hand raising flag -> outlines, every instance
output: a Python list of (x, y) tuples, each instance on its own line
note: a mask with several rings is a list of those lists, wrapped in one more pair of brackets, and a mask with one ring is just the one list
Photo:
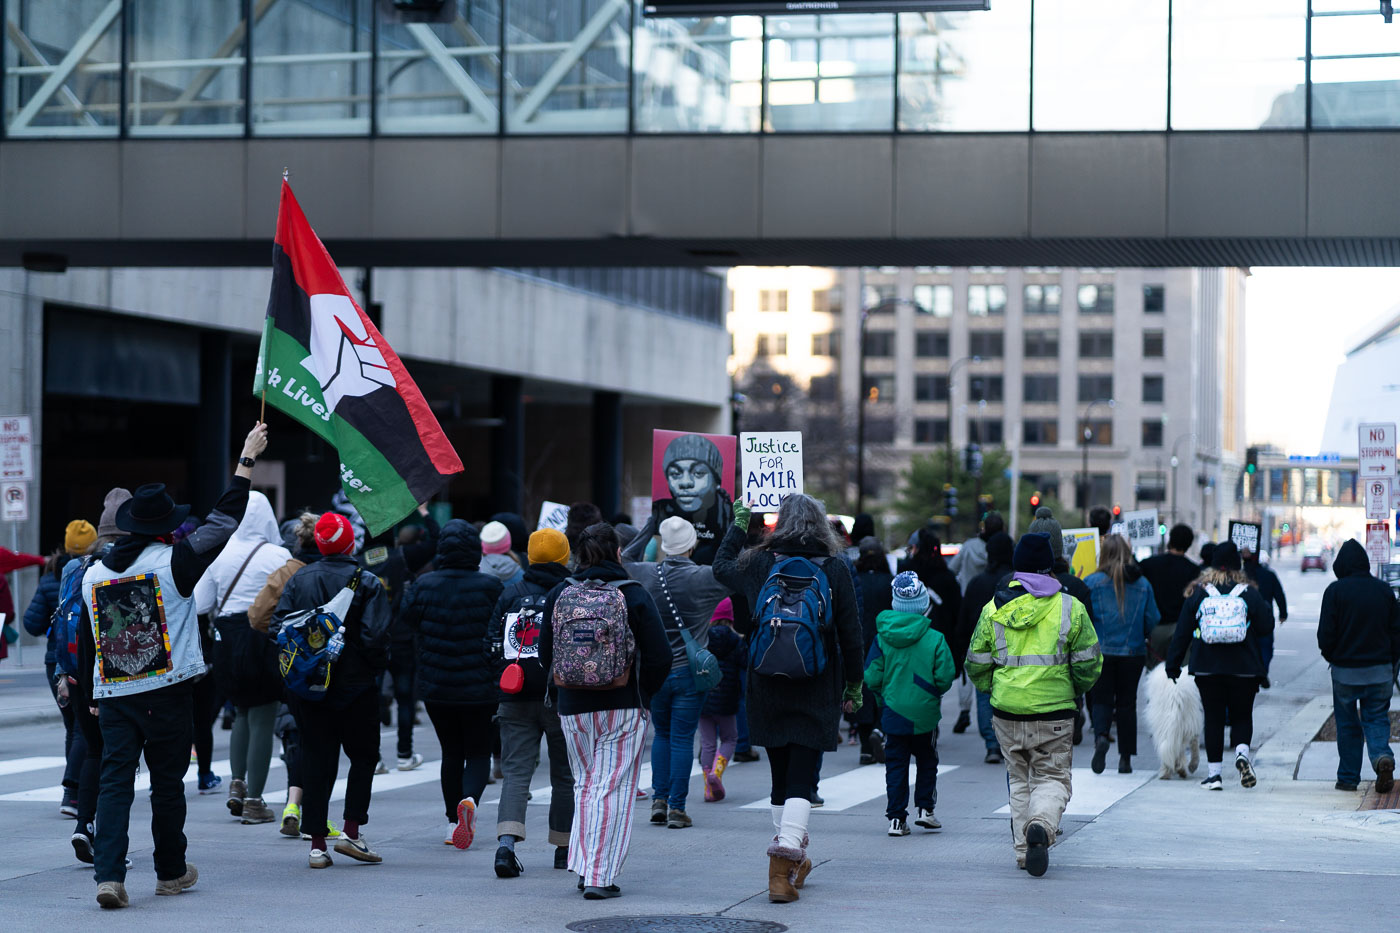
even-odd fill
[(372, 535), (382, 533), (436, 493), (451, 475), (462, 471), (463, 465), (401, 361), (349, 293), (338, 270), (305, 217), (284, 178), (273, 252), (273, 279), (259, 354), (254, 391), (332, 444), (339, 451), (342, 488), (363, 517)]

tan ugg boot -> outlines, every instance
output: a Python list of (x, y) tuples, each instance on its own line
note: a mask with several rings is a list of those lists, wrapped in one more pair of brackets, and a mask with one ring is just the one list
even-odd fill
[(776, 846), (770, 846), (769, 851), (770, 862), (769, 869), (769, 900), (774, 903), (790, 903), (799, 899), (799, 894), (791, 879), (799, 864), (796, 860), (783, 854), (775, 854)]

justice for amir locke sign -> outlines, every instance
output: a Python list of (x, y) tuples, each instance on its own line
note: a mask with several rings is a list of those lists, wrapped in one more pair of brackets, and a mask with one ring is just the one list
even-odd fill
[(803, 448), (801, 432), (758, 432), (740, 434), (740, 450), (743, 500), (749, 503), (754, 512), (776, 512), (783, 499), (790, 495), (803, 492)]

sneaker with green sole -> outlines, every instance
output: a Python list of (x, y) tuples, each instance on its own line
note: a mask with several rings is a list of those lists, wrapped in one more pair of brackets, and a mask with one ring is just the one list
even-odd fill
[(295, 838), (300, 836), (301, 807), (297, 804), (288, 803), (282, 812), (281, 825), (279, 831), (282, 835)]

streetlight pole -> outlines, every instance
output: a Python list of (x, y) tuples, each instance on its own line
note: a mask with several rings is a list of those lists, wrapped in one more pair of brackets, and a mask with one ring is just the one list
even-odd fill
[(951, 364), (947, 373), (946, 400), (947, 413), (946, 432), (946, 471), (945, 482), (951, 483), (954, 473), (953, 432), (953, 390), (955, 374), (960, 367), (970, 362), (974, 363), (981, 362), (980, 356), (974, 355), (959, 359)]
[(922, 307), (910, 298), (892, 298), (883, 300), (870, 307), (861, 309), (858, 343), (858, 369), (859, 390), (857, 416), (856, 513), (864, 512), (865, 476), (865, 441), (866, 405), (869, 393), (866, 388), (866, 348), (867, 324), (870, 316), (885, 308), (905, 304), (910, 304), (917, 308)]
[(1089, 426), (1091, 413), (1095, 407), (1101, 404), (1105, 404), (1112, 410), (1115, 406), (1115, 399), (1097, 399), (1089, 403), (1083, 416), (1081, 439), (1082, 461), (1079, 487), (1078, 487), (1082, 513), (1082, 525), (1087, 528), (1088, 524), (1089, 475), (1088, 470), (1088, 446), (1093, 434)]
[(1173, 443), (1171, 450), (1170, 462), (1172, 473), (1172, 488), (1171, 519), (1174, 527), (1177, 520), (1177, 470), (1179, 463), (1177, 448), (1181, 441), (1197, 436), (1193, 433), (1189, 432), (1179, 436)]

